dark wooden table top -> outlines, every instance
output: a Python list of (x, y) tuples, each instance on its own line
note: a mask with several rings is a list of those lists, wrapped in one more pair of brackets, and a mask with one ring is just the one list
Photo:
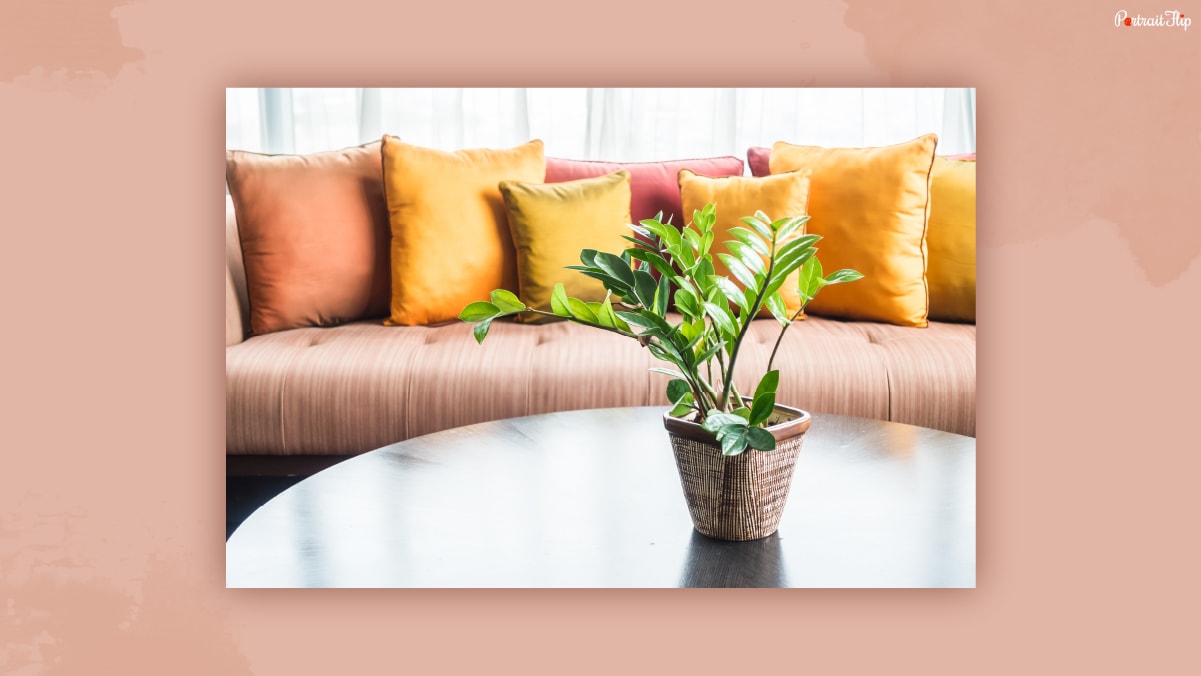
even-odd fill
[(790, 497), (778, 533), (758, 541), (736, 543), (711, 540), (692, 528), (662, 419), (663, 407), (565, 412), (479, 424), (409, 440), (347, 460), (289, 488), (251, 515), (227, 541), (227, 586), (242, 587), (975, 587), (975, 439), (907, 425), (816, 413), (800, 455)]

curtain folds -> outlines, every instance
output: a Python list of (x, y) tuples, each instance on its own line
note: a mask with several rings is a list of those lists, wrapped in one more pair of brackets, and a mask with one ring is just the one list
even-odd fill
[(748, 146), (769, 146), (778, 139), (804, 145), (871, 146), (902, 142), (932, 131), (940, 135), (939, 154), (975, 153), (975, 89), (346, 89), (266, 88), (227, 90), (227, 148), (270, 153), (305, 153), (340, 148), (377, 140), (386, 132), (415, 144), (447, 150), (475, 147), (511, 147), (541, 137), (550, 156), (618, 161), (650, 161), (726, 155), (744, 157)]

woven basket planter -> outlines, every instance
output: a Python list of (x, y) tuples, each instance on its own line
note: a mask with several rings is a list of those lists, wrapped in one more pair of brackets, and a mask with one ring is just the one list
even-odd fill
[(768, 422), (768, 431), (776, 438), (777, 450), (766, 452), (749, 449), (737, 456), (723, 456), (714, 435), (706, 431), (697, 423), (665, 415), (664, 423), (670, 437), (683, 490), (694, 526), (701, 534), (717, 539), (738, 541), (753, 540), (769, 536), (777, 530), (788, 496), (796, 463), (805, 433), (810, 425), (810, 415), (798, 409), (777, 405)]

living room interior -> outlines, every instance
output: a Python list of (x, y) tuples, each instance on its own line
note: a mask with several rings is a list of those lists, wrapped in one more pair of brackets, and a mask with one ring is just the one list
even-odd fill
[[(854, 435), (856, 420), (897, 425), (879, 433), (905, 446), (906, 434), (967, 454), (951, 437), (975, 439), (975, 210), (975, 89), (227, 89), (226, 302), (226, 382), (227, 540), (258, 508), (323, 470), (397, 444), (484, 425), (555, 413), (680, 405), (652, 352), (631, 339), (632, 303), (598, 273), (564, 268), (594, 260), (580, 251), (620, 252), (634, 240), (648, 238), (647, 221), (687, 231), (710, 204), (716, 205), (714, 248), (734, 236), (740, 219), (765, 211), (764, 233), (771, 236), (789, 216), (808, 219), (791, 227), (823, 238), (814, 246), (825, 273), (852, 268), (863, 277), (845, 285), (826, 277), (811, 296), (789, 276), (774, 304), (721, 291), (731, 310), (708, 313), (737, 322), (741, 370), (731, 367), (726, 389), (748, 397), (761, 389), (763, 372), (780, 373), (771, 400), (811, 412), (815, 434), (826, 414)], [(717, 257), (713, 276), (743, 292), (772, 276)], [(706, 315), (677, 292), (668, 310), (676, 321)], [(625, 258), (625, 266), (665, 284), (681, 266), (656, 269)], [(557, 303), (558, 283), (586, 306), (581, 315)], [(480, 302), (499, 312), (471, 319), (466, 310)], [(505, 289), (522, 307), (504, 313)], [(906, 446), (895, 455), (922, 454), (921, 446)], [(666, 250), (669, 233), (651, 247)], [(974, 544), (974, 491), (970, 500)]]

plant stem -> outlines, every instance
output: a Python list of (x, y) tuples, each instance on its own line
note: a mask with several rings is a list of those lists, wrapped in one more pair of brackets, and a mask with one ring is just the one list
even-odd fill
[(784, 334), (796, 320), (804, 310), (805, 304), (803, 304), (799, 310), (791, 317), (789, 323), (783, 326), (771, 353), (767, 367), (769, 373), (772, 369), (772, 365), (777, 352), (782, 340)]
[(702, 385), (704, 390), (709, 394), (710, 398), (714, 405), (713, 407), (715, 407), (717, 397), (718, 397), (717, 393), (714, 389), (708, 382), (703, 379), (698, 379), (698, 382)]
[(765, 275), (764, 280), (752, 306), (747, 310), (745, 320), (735, 341), (731, 356), (729, 367), (724, 379), (724, 388), (720, 402), (720, 409), (726, 413), (733, 384), (734, 370), (741, 343), (748, 331), (751, 323), (757, 315), (761, 308), (766, 289), (771, 283), (775, 262), (776, 240), (776, 233), (773, 232), (768, 268)]

